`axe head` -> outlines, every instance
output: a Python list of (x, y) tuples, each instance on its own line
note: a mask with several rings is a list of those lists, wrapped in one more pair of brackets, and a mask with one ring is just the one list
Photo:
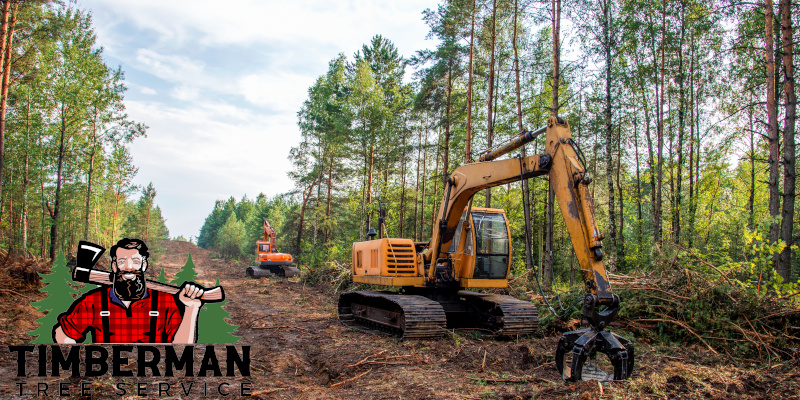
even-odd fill
[(77, 265), (75, 266), (85, 269), (91, 269), (95, 266), (106, 249), (99, 245), (85, 241), (80, 241), (77, 256)]

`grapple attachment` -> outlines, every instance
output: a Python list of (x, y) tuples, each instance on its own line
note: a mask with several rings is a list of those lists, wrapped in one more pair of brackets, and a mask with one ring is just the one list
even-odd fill
[(597, 297), (589, 294), (584, 300), (583, 313), (592, 326), (588, 328), (564, 333), (559, 341), (556, 351), (556, 367), (564, 379), (568, 381), (591, 380), (605, 381), (618, 380), (624, 380), (630, 377), (634, 367), (634, 346), (629, 340), (603, 329), (615, 319), (619, 308), (619, 298), (615, 295), (612, 303), (600, 312), (597, 307)]
[[(608, 381), (613, 380), (623, 380), (629, 378), (634, 366), (634, 347), (630, 341), (609, 331), (597, 331), (591, 327), (565, 333), (559, 341), (556, 352), (556, 365), (559, 372), (565, 380), (571, 381), (588, 380)], [(603, 359), (602, 354), (608, 356)]]

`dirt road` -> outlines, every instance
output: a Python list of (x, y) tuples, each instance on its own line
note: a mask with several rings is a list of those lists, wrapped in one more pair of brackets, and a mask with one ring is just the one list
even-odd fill
[[(788, 362), (766, 369), (748, 369), (724, 355), (709, 354), (702, 349), (681, 347), (657, 348), (637, 342), (637, 367), (631, 381), (600, 385), (595, 381), (568, 385), (562, 381), (552, 362), (558, 336), (499, 341), (468, 331), (452, 332), (439, 341), (402, 341), (360, 333), (340, 324), (336, 316), (335, 298), (323, 288), (305, 286), (295, 281), (277, 278), (253, 279), (244, 277), (244, 268), (213, 258), (210, 252), (185, 242), (165, 242), (166, 254), (161, 260), (170, 278), (179, 271), (190, 252), (198, 271), (198, 283), (210, 286), (219, 278), (229, 300), (225, 308), (231, 315), (231, 323), (239, 326), (235, 334), (242, 337), (236, 347), (250, 346), (252, 376), (175, 378), (153, 377), (130, 379), (129, 384), (146, 383), (150, 385), (144, 397), (165, 399), (202, 397), (196, 389), (185, 397), (177, 386), (181, 381), (207, 387), (206, 398), (238, 398), (241, 382), (250, 382), (252, 397), (275, 399), (394, 399), (567, 398), (586, 399), (609, 398), (749, 398), (800, 397), (797, 362)], [(34, 395), (37, 382), (69, 382), (75, 395), (81, 378), (34, 377), (32, 370), (26, 378), (14, 378), (16, 355), (0, 354), (0, 396), (5, 398), (17, 395), (19, 381), (28, 383), (27, 397)], [(103, 377), (92, 381), (94, 398), (121, 398), (115, 387), (121, 378)], [(31, 338), (21, 331), (0, 339), (3, 344), (25, 344)], [(156, 386), (160, 382), (170, 383), (173, 391), (159, 395)], [(5, 312), (6, 324), (0, 324), (0, 329), (14, 330)], [(232, 393), (226, 397), (216, 391), (220, 384), (226, 384), (224, 393)], [(38, 314), (28, 310), (29, 315), (15, 318), (26, 321)], [(195, 364), (201, 362), (202, 352), (196, 352)]]

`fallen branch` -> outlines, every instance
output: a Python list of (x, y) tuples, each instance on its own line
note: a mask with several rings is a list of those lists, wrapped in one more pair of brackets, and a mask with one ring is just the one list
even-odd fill
[(0, 288), (1, 291), (4, 291), (12, 293), (27, 299), (32, 301), (34, 300), (30, 297), (22, 294), (10, 289)]
[(672, 323), (678, 325), (682, 327), (688, 331), (693, 335), (699, 339), (709, 350), (715, 354), (720, 354), (710, 346), (702, 337), (692, 330), (689, 326), (684, 323), (664, 316), (666, 318), (656, 319), (658, 318), (648, 319), (640, 319), (635, 321), (654, 322), (665, 322)]
[(264, 395), (272, 393), (277, 391), (289, 389), (290, 388), (274, 388), (276, 389), (264, 390), (257, 392), (251, 394), (251, 396)]
[(361, 377), (362, 377), (372, 371), (372, 369), (369, 370), (352, 378), (347, 379), (343, 381), (337, 383), (330, 386), (331, 388), (336, 387), (343, 384), (353, 381)]
[(351, 368), (361, 365), (371, 358), (376, 357), (383, 354), (387, 352), (389, 350), (383, 350), (379, 352), (368, 356), (363, 359), (355, 364), (349, 365), (346, 367)]
[(549, 362), (547, 363), (541, 364), (541, 365), (534, 368), (529, 371), (534, 371), (539, 369), (545, 366), (551, 365), (556, 363), (554, 362)]
[(661, 292), (670, 296), (680, 299), (689, 301), (691, 298), (679, 295), (676, 294), (665, 290), (653, 287), (625, 287), (625, 289), (636, 290), (651, 290)]
[(363, 365), (368, 365), (366, 364), (375, 365), (411, 365), (411, 363), (410, 362), (402, 361), (398, 362), (384, 361), (367, 361), (362, 364)]
[(480, 378), (468, 377), (467, 379), (480, 382), (491, 383), (529, 383), (533, 381), (540, 381), (549, 383), (554, 385), (558, 385), (555, 382), (542, 378), (534, 376), (525, 376), (521, 377), (513, 377), (500, 379), (492, 378)]
[(798, 292), (788, 295), (777, 298), (777, 300), (782, 300), (790, 298), (795, 296), (800, 295), (800, 292)]
[(282, 325), (284, 326), (274, 326), (266, 327), (268, 326), (260, 327), (253, 327), (249, 329), (281, 329), (285, 328), (290, 329), (296, 329), (308, 332), (310, 331), (306, 329), (294, 326)]
[(704, 260), (698, 255), (688, 249), (686, 249), (678, 245), (675, 245), (677, 248), (687, 252), (698, 260), (705, 265), (708, 266), (713, 269), (721, 276), (730, 284), (732, 285), (733, 284), (727, 276), (728, 275), (724, 273), (716, 267), (708, 262)]

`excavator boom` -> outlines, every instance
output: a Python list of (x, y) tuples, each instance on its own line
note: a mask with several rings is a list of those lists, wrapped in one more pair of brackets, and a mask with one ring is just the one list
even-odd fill
[[(355, 292), (342, 294), (339, 301), (340, 319), (349, 324), (390, 332), (399, 337), (433, 337), (443, 333), (435, 328), (445, 318), (448, 326), (475, 325), (507, 335), (532, 332), (536, 325), (537, 316), (535, 306), (507, 296), (485, 295), (463, 289), (507, 286), (510, 266), (510, 232), (503, 210), (471, 207), (473, 196), (481, 190), (543, 175), (548, 176), (564, 218), (581, 270), (587, 294), (584, 299), (583, 314), (592, 327), (566, 334), (559, 343), (556, 363), (565, 378), (573, 380), (589, 376), (597, 379), (610, 376), (583, 372), (586, 361), (595, 359), (598, 351), (613, 360), (613, 379), (627, 379), (633, 367), (633, 346), (629, 341), (604, 330), (616, 317), (620, 299), (612, 293), (603, 259), (602, 242), (603, 236), (599, 231), (588, 186), (591, 182), (580, 149), (573, 139), (567, 122), (552, 116), (544, 128), (521, 134), (509, 143), (483, 154), (478, 162), (463, 165), (454, 170), (445, 183), (444, 194), (429, 243), (415, 243), (410, 240), (384, 237), (383, 215), (380, 219), (381, 238), (353, 244), (353, 281), (362, 283), (404, 287), (406, 296), (376, 292)], [(535, 139), (545, 132), (545, 153), (522, 158), (496, 159)], [(569, 369), (564, 361), (574, 354)], [(423, 326), (408, 321), (427, 321)]]

